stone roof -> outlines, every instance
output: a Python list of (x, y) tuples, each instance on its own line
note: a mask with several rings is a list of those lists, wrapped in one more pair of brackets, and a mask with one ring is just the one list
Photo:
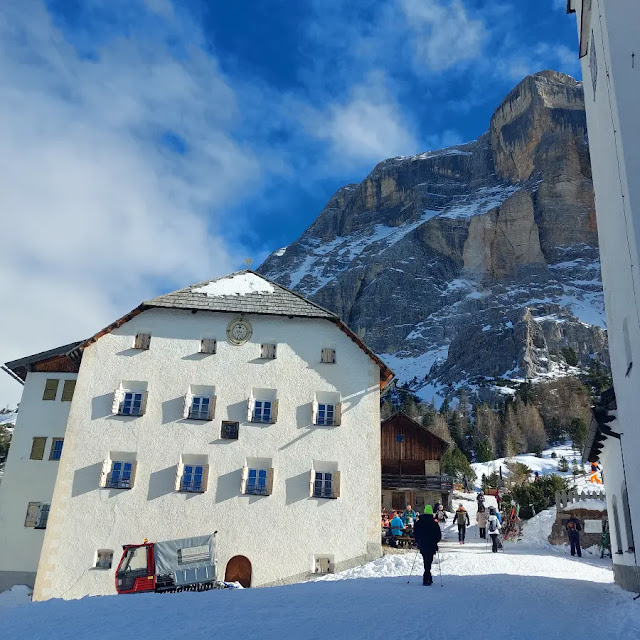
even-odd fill
[[(335, 320), (339, 318), (335, 314), (306, 299), (300, 295), (250, 270), (243, 270), (229, 275), (195, 284), (179, 290), (143, 302), (144, 307), (158, 307), (219, 312), (231, 312), (238, 313), (323, 318)], [(196, 291), (214, 283), (222, 283), (247, 274), (264, 281), (272, 291), (251, 292), (242, 294), (212, 295)]]

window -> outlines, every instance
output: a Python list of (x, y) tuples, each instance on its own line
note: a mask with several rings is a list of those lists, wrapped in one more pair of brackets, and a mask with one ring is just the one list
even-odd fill
[(203, 492), (203, 478), (204, 468), (203, 466), (185, 465), (181, 483), (181, 491), (192, 492)]
[(238, 439), (239, 435), (239, 422), (223, 421), (221, 431), (221, 439)]
[(314, 495), (315, 497), (328, 498), (333, 498), (333, 493), (332, 485), (333, 479), (333, 474), (329, 472), (315, 472)]
[(32, 442), (32, 446), (30, 454), (30, 460), (43, 460), (47, 437), (34, 437)]
[(39, 529), (46, 529), (49, 513), (50, 508), (50, 504), (41, 504), (39, 510), (37, 520), (34, 528)]
[(267, 470), (263, 469), (248, 469), (248, 477), (246, 489), (246, 493), (257, 495), (266, 495)]
[(27, 527), (39, 529), (45, 529), (47, 524), (50, 507), (51, 505), (37, 502), (29, 502), (28, 505), (24, 526)]
[(336, 362), (335, 355), (335, 349), (329, 348), (322, 348), (321, 353), (321, 363), (329, 363), (333, 364)]
[(342, 414), (340, 399), (339, 395), (334, 393), (318, 392), (316, 395), (316, 400), (313, 404), (313, 424), (325, 426), (339, 426), (341, 423), (341, 412)]
[(340, 487), (341, 475), (339, 471), (331, 471), (312, 469), (310, 477), (310, 493), (311, 497), (332, 499), (340, 497)]
[(200, 352), (207, 354), (215, 354), (217, 350), (217, 341), (214, 339), (201, 339), (201, 345)]
[(50, 453), (49, 459), (59, 461), (61, 456), (63, 445), (64, 440), (61, 438), (53, 438)]
[(120, 415), (132, 415), (137, 416), (142, 415), (142, 409), (143, 393), (139, 392), (125, 392), (123, 401), (120, 408)]
[(260, 351), (260, 358), (265, 359), (276, 359), (276, 344), (261, 344)]
[(183, 565), (206, 562), (210, 561), (211, 557), (211, 551), (208, 544), (194, 547), (186, 547), (178, 549), (177, 558), (178, 556), (178, 564)]
[(271, 422), (271, 413), (272, 405), (271, 401), (266, 401), (256, 400), (254, 406), (252, 421), (255, 422), (267, 423)]
[(94, 566), (95, 569), (102, 569), (107, 570), (112, 567), (113, 557), (113, 550), (107, 549), (99, 549), (96, 554), (96, 558)]
[(61, 399), (62, 402), (71, 402), (74, 392), (76, 384), (76, 380), (65, 380), (64, 382), (62, 394)]
[(315, 573), (322, 574), (327, 574), (333, 572), (333, 565), (332, 558), (324, 556), (320, 557), (315, 557), (315, 561), (314, 565)]
[[(249, 495), (258, 495), (267, 496), (272, 494), (273, 486), (273, 468), (260, 466), (244, 466), (243, 471), (241, 493)], [(249, 465), (254, 464), (261, 459), (248, 460)], [(263, 463), (272, 464), (266, 459), (262, 459)]]
[(175, 490), (181, 492), (202, 493), (206, 491), (208, 482), (208, 473), (207, 456), (182, 455), (181, 462), (177, 465), (176, 474)]
[(194, 396), (191, 403), (191, 407), (189, 413), (189, 418), (197, 420), (210, 420), (212, 416), (211, 411), (212, 405), (210, 397), (204, 397)]
[(148, 350), (150, 347), (150, 340), (151, 338), (150, 334), (136, 334), (134, 344), (134, 349), (144, 350)]
[(56, 399), (57, 391), (59, 383), (59, 379), (47, 379), (45, 384), (45, 388), (42, 400), (52, 401)]
[(107, 461), (106, 468), (107, 472), (102, 486), (106, 488), (127, 489), (132, 488), (134, 482), (136, 465), (136, 462), (112, 461)]
[(138, 381), (123, 381), (118, 389), (114, 393), (112, 407), (112, 414), (116, 415), (141, 416), (145, 414), (148, 396), (147, 383)]

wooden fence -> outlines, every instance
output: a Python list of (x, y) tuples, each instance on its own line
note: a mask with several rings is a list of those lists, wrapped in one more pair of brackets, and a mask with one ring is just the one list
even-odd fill
[(606, 500), (604, 491), (595, 489), (583, 490), (579, 492), (575, 490), (570, 490), (567, 492), (556, 492), (555, 501), (559, 511), (571, 504), (585, 500), (597, 500), (603, 502), (603, 510), (606, 510)]

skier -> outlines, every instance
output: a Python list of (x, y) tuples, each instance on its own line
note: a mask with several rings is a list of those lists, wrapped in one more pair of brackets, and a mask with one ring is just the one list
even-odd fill
[(442, 535), (442, 539), (445, 539), (444, 530), (448, 517), (446, 513), (442, 504), (439, 504), (437, 510), (435, 514), (435, 519), (439, 526)]
[(459, 544), (465, 544), (466, 529), (466, 525), (470, 525), (470, 521), (468, 513), (464, 507), (461, 502), (455, 514), (454, 519), (458, 527)]
[(414, 536), (420, 552), (423, 558), (424, 567), (423, 582), (423, 586), (429, 586), (434, 582), (431, 573), (431, 568), (434, 555), (438, 549), (437, 545), (441, 538), (441, 531), (434, 518), (433, 510), (430, 504), (425, 507), (425, 513), (420, 516), (414, 527)]
[(482, 539), (486, 539), (486, 533), (487, 517), (485, 511), (484, 504), (482, 510), (479, 509), (476, 516), (476, 519), (479, 530), (479, 537)]
[(501, 527), (501, 523), (494, 507), (489, 507), (489, 515), (487, 519), (487, 529), (488, 533), (491, 538), (492, 542), (492, 552), (497, 554), (498, 548), (498, 538), (500, 531)]
[(571, 547), (571, 555), (580, 557), (582, 556), (580, 542), (580, 532), (582, 528), (580, 521), (574, 516), (572, 516), (567, 523), (565, 527), (567, 531)]

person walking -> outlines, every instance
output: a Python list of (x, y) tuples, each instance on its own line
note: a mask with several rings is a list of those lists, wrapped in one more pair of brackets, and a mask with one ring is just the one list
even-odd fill
[(495, 495), (499, 513), (501, 511), (501, 507), (503, 500), (503, 492), (501, 488), (497, 490), (496, 497)]
[(486, 535), (487, 515), (483, 505), (482, 510), (479, 509), (476, 515), (476, 519), (479, 531), (479, 537), (484, 540), (486, 540)]
[(486, 522), (487, 526), (487, 531), (492, 541), (492, 552), (497, 554), (498, 548), (498, 539), (500, 532), (501, 527), (501, 523), (497, 515), (494, 507), (489, 507), (489, 515)]
[(424, 565), (423, 582), (424, 587), (432, 585), (433, 581), (431, 570), (433, 558), (438, 549), (437, 545), (441, 538), (441, 532), (440, 528), (434, 519), (433, 509), (430, 505), (426, 505), (424, 513), (419, 518), (414, 527), (414, 536), (420, 552), (422, 556)]
[(582, 556), (580, 542), (580, 531), (582, 530), (582, 526), (579, 520), (574, 516), (572, 516), (565, 526), (569, 539), (571, 547), (571, 555), (580, 557)]
[(436, 512), (434, 518), (438, 524), (443, 535), (442, 537), (444, 538), (444, 528), (448, 519), (447, 514), (442, 504), (439, 504)]
[(477, 498), (478, 511), (481, 507), (484, 509), (485, 500), (485, 496), (483, 491), (481, 490), (478, 494), (476, 500)]
[(462, 503), (460, 503), (458, 508), (455, 513), (454, 520), (457, 525), (458, 529), (459, 544), (463, 545), (465, 543), (466, 531), (466, 526), (470, 525), (470, 521), (468, 513), (464, 507)]

